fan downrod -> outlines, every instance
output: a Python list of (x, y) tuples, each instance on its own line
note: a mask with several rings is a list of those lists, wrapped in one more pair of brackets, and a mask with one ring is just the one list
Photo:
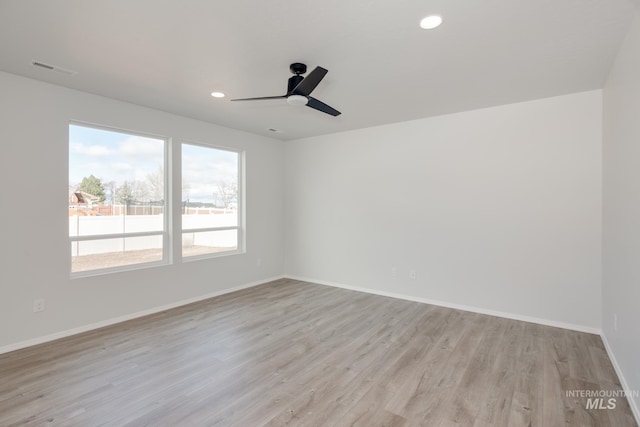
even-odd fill
[(292, 63), (290, 66), (290, 71), (296, 75), (305, 74), (307, 70), (307, 66), (305, 64), (301, 63)]

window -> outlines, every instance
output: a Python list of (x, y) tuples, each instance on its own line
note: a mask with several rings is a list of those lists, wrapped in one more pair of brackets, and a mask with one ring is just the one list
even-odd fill
[(132, 266), (162, 264), (169, 262), (166, 206), (165, 173), (167, 143), (164, 139), (81, 125), (71, 124), (69, 128), (69, 228), (72, 274), (81, 274), (118, 270)]
[[(171, 168), (170, 143), (168, 139), (111, 129), (72, 123), (69, 127), (69, 232), (72, 276), (82, 276), (169, 263), (171, 259), (195, 259), (237, 253), (243, 250), (242, 192), (243, 156), (241, 152), (194, 143), (182, 143), (180, 147), (182, 164)], [(169, 181), (182, 186), (181, 192), (167, 191)], [(173, 230), (171, 218), (181, 218), (182, 229)], [(172, 253), (174, 239), (181, 240), (181, 253)], [(171, 203), (170, 193), (181, 196), (181, 203)], [(170, 176), (170, 170), (182, 171), (182, 176)]]
[(188, 143), (182, 143), (182, 257), (200, 257), (239, 251), (241, 247), (241, 193), (241, 154), (235, 151)]

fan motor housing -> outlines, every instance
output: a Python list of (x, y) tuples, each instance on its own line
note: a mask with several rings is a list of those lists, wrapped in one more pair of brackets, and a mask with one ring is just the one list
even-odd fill
[(292, 63), (290, 66), (290, 71), (295, 74), (302, 74), (306, 73), (307, 69), (307, 68), (306, 64), (300, 63)]
[(293, 90), (304, 78), (304, 77), (300, 75), (297, 75), (293, 76), (288, 79), (288, 83), (287, 94), (290, 94)]
[(317, 99), (310, 96), (311, 93), (326, 75), (328, 70), (322, 67), (318, 66), (305, 77), (301, 75), (307, 72), (307, 65), (301, 63), (292, 63), (289, 70), (295, 75), (288, 79), (287, 92), (285, 95), (236, 99), (230, 101), (250, 101), (280, 99), (286, 98), (288, 103), (295, 105), (303, 105), (335, 117), (341, 114), (341, 112)]

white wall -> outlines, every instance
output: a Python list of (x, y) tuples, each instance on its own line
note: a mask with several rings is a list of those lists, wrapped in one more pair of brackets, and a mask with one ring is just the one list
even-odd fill
[[(0, 72), (0, 140), (4, 144), (0, 170), (2, 182), (0, 224), (18, 224), (2, 228), (0, 267), (0, 348), (238, 286), (288, 274), (386, 292), (593, 328), (600, 328), (600, 287), (601, 91), (591, 92), (456, 114), (290, 142), (286, 144), (270, 139)], [(247, 254), (87, 278), (69, 280), (69, 265), (67, 200), (68, 120), (75, 120), (243, 149), (247, 151)], [(33, 299), (46, 298), (47, 308), (43, 313), (32, 313)], [(407, 276), (412, 268), (418, 273), (414, 281)], [(390, 275), (391, 266), (398, 268), (398, 278)], [(285, 181), (288, 213), (283, 207)]]
[[(0, 72), (0, 141), (2, 148), (0, 171), (1, 192), (0, 285), (0, 349), (48, 335), (190, 299), (283, 275), (283, 142), (100, 97)], [(247, 241), (245, 254), (73, 280), (69, 278), (70, 250), (68, 240), (68, 123), (75, 120), (246, 150)], [(46, 298), (46, 311), (36, 314), (31, 310), (34, 298)]]
[[(603, 333), (629, 389), (640, 391), (640, 183), (640, 14), (636, 13), (630, 32), (621, 49), (604, 88), (604, 206), (603, 247)], [(640, 419), (640, 398), (635, 397), (634, 402), (636, 417)], [(617, 329), (613, 317), (617, 315)]]
[[(286, 275), (474, 308), (598, 330), (601, 322), (601, 90), (497, 107), (287, 142), (285, 149)], [(416, 270), (416, 280), (408, 278), (411, 269)], [(392, 266), (398, 269), (397, 278), (391, 275)]]

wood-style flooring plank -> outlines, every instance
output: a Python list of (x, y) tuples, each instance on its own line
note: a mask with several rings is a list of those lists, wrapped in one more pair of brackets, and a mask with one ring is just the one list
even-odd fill
[(0, 426), (151, 426), (155, 427), (342, 426), (383, 427), (440, 426), (507, 427), (590, 426), (637, 427), (627, 401), (619, 396), (613, 409), (589, 409), (586, 398), (570, 394), (575, 390), (619, 391), (621, 386), (599, 336), (296, 281), (284, 279), (0, 356)]

